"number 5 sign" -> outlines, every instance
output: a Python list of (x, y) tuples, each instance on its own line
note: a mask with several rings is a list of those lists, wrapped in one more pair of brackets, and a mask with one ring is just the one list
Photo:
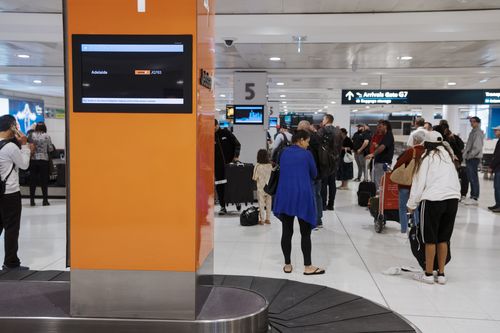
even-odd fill
[(235, 72), (234, 75), (234, 104), (266, 104), (267, 100), (268, 89), (267, 84), (267, 72)]

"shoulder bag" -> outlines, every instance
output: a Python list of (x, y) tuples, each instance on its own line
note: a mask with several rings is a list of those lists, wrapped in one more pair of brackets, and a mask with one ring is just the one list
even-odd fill
[(413, 149), (413, 153), (412, 160), (406, 166), (404, 163), (396, 169), (392, 171), (392, 173), (390, 177), (391, 181), (399, 185), (410, 186), (411, 186), (413, 178), (413, 174), (415, 169), (415, 165), (416, 151), (417, 150)]

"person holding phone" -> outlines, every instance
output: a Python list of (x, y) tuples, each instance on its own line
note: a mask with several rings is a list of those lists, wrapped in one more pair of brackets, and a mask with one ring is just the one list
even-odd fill
[(1, 181), (5, 183), (5, 189), (4, 193), (0, 193), (0, 234), (4, 231), (5, 255), (2, 270), (28, 270), (28, 267), (22, 266), (17, 254), (18, 250), (18, 242), (22, 207), (18, 170), (20, 168), (24, 170), (28, 169), (30, 161), (31, 152), (33, 148), (28, 143), (27, 137), (22, 134), (17, 128), (17, 123), (15, 118), (10, 115), (5, 115), (0, 118), (0, 175)]

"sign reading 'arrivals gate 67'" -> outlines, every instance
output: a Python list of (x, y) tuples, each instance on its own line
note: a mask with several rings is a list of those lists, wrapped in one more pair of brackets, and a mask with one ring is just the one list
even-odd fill
[(449, 89), (447, 90), (342, 90), (342, 104), (353, 105), (390, 104), (436, 105), (465, 105), (500, 104), (500, 89), (486, 90), (463, 90)]

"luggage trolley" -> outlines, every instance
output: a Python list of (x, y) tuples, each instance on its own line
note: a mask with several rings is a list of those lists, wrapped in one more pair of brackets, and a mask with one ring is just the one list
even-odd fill
[[(390, 180), (391, 172), (386, 172), (382, 177), (380, 184), (380, 188), (379, 197), (372, 198), (370, 205), (370, 211), (374, 219), (374, 225), (376, 233), (381, 233), (386, 225), (386, 221), (389, 220), (399, 222), (399, 194), (398, 185)], [(378, 206), (378, 210), (374, 208)]]

